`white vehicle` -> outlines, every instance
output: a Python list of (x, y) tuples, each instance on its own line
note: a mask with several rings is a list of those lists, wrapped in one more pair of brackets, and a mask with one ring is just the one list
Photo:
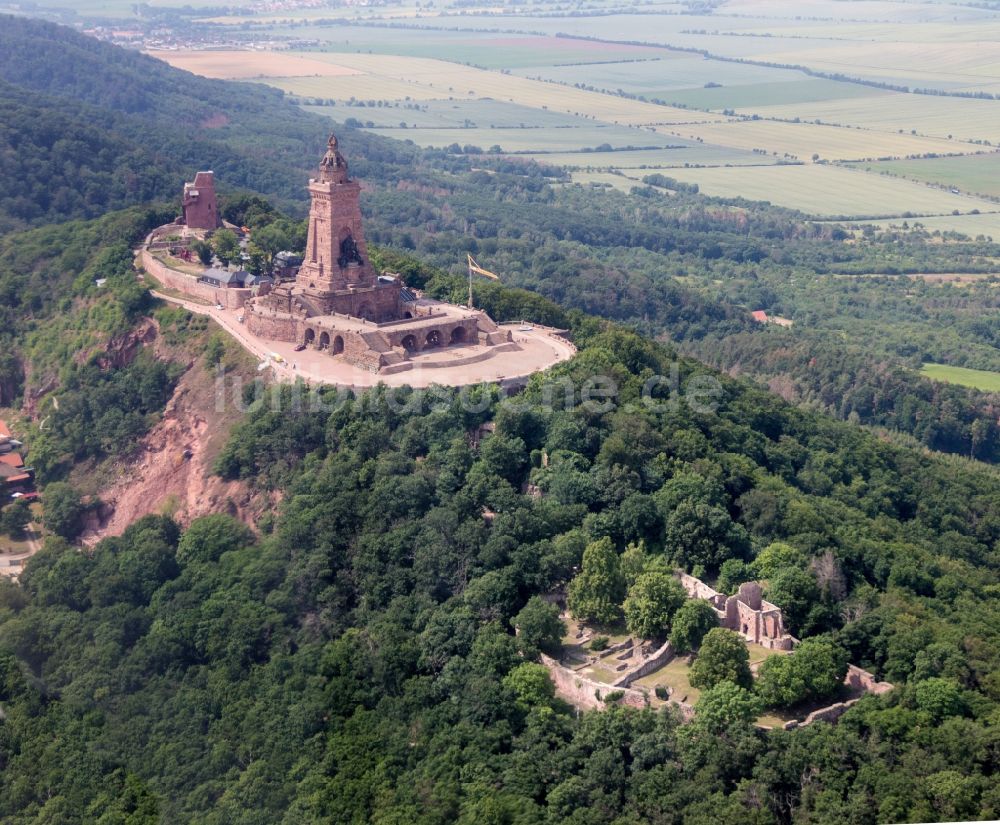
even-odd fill
[(216, 304), (215, 307), (218, 310), (223, 310), (226, 308), (221, 304)]

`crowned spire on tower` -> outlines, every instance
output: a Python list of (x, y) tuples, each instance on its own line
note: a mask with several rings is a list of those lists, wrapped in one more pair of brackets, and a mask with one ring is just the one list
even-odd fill
[(341, 183), (348, 181), (348, 164), (339, 150), (336, 135), (331, 133), (328, 140), (328, 148), (320, 163), (319, 172), (319, 181)]

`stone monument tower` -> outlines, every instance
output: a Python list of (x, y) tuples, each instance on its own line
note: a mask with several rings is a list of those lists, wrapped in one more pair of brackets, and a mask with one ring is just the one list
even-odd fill
[(336, 136), (330, 135), (328, 149), (320, 163), (318, 177), (310, 180), (308, 188), (311, 198), (307, 245), (304, 261), (297, 275), (296, 283), (307, 296), (321, 300), (340, 290), (373, 287), (377, 276), (368, 259), (359, 204), (360, 184), (349, 178), (347, 162), (339, 150)]

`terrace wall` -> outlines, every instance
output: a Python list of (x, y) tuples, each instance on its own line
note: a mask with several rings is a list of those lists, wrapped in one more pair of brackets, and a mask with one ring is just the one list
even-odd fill
[[(603, 698), (614, 691), (624, 694), (619, 703), (640, 709), (648, 706), (649, 702), (647, 695), (639, 690), (615, 687), (589, 679), (568, 668), (561, 665), (555, 660), (543, 654), (540, 661), (547, 668), (556, 688), (556, 695), (580, 709), (601, 709), (608, 707)], [(602, 698), (598, 699), (598, 693)]]

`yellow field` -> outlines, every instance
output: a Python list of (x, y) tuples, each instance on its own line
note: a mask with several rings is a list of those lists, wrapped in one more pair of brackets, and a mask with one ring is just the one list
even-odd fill
[[(432, 88), (396, 79), (364, 74), (350, 76), (328, 77), (269, 77), (259, 78), (262, 82), (298, 96), (313, 97), (346, 101), (353, 97), (359, 100), (400, 100), (425, 101), (445, 99), (449, 97), (473, 100), (476, 96)], [(364, 121), (364, 109), (342, 115), (356, 117)]]
[(808, 162), (815, 153), (825, 160), (844, 160), (886, 157), (901, 157), (931, 153), (958, 153), (964, 149), (970, 152), (982, 148), (947, 140), (812, 124), (758, 120), (696, 125), (688, 128), (658, 127), (657, 131), (686, 138), (701, 139), (707, 143), (749, 150), (764, 149), (769, 154), (777, 152), (779, 157), (786, 155)]
[(810, 164), (777, 166), (687, 169), (678, 168), (668, 171), (671, 177), (690, 183), (697, 183), (703, 192), (710, 195), (764, 200), (819, 216), (854, 215), (897, 215), (907, 212), (941, 215), (956, 209), (967, 212), (974, 208), (982, 210), (997, 209), (995, 204), (933, 188), (906, 180), (873, 175), (840, 167)]
[(253, 79), (268, 76), (290, 77), (295, 76), (306, 76), (341, 77), (361, 74), (358, 70), (338, 65), (334, 63), (285, 52), (243, 51), (231, 50), (221, 51), (198, 50), (194, 51), (148, 51), (150, 55), (174, 66), (203, 76), (222, 79)]
[[(363, 99), (437, 99), (452, 96), (465, 99), (486, 98), (514, 102), (525, 106), (572, 114), (625, 125), (702, 123), (725, 120), (722, 116), (656, 105), (426, 58), (344, 53), (315, 53), (306, 57), (292, 53), (274, 53), (274, 69), (269, 73), (261, 69), (270, 55), (257, 52), (177, 52), (157, 52), (158, 57), (179, 68), (203, 64), (201, 72), (216, 77), (258, 77), (272, 85), (299, 94), (346, 100), (352, 97)], [(331, 70), (325, 73), (314, 68), (314, 63), (329, 63)], [(232, 69), (224, 64), (232, 59)]]
[[(403, 80), (416, 86), (435, 90), (437, 98), (449, 94), (514, 102), (531, 107), (573, 114), (626, 125), (702, 123), (722, 120), (722, 116), (652, 104), (470, 67), (433, 59), (368, 54), (328, 53), (315, 57), (362, 71), (366, 76), (379, 77), (394, 81)], [(352, 82), (348, 77), (343, 83), (349, 88)]]
[(740, 111), (758, 114), (763, 117), (820, 119), (826, 122), (896, 133), (901, 129), (908, 134), (912, 128), (923, 134), (944, 138), (954, 135), (951, 151), (960, 152), (969, 150), (957, 144), (958, 140), (995, 140), (1000, 133), (1000, 106), (996, 101), (874, 91), (870, 97), (749, 108)]

